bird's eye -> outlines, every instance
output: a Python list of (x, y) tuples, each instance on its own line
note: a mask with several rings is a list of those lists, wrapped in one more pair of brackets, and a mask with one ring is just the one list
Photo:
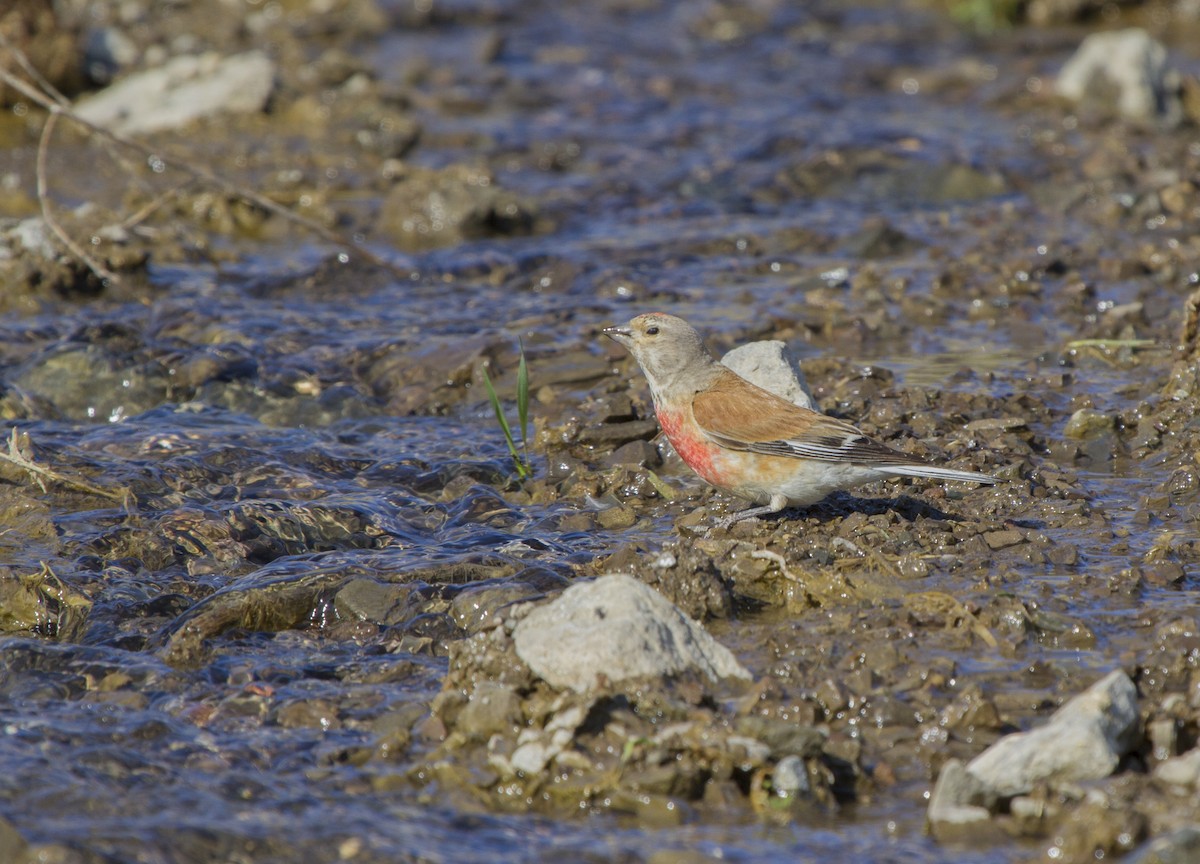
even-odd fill
[(651, 326), (645, 329), (645, 334), (651, 336), (659, 334), (659, 326)]

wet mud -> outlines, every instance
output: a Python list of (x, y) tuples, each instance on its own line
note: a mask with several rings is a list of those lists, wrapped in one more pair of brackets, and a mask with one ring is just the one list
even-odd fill
[[(276, 66), (267, 105), (145, 136), (162, 160), (124, 157), (63, 119), (47, 153), (56, 221), (116, 278), (106, 280), (64, 250), (43, 221), (35, 182), (43, 113), (14, 96), (0, 121), (0, 414), (6, 422), (0, 462), (0, 858), (15, 861), (330, 861), (626, 860), (1183, 861), (1197, 848), (1200, 715), (1200, 135), (1191, 110), (1175, 125), (1134, 122), (1053, 96), (1054, 76), (1095, 21), (1037, 4), (1029, 20), (983, 38), (937, 6), (812, 4), (500, 3), (245, 3), (214, 17), (202, 4), (90, 4), (87, 23), (67, 12), (53, 34), (118, 45), (115, 79), (179, 56), (266, 50)], [(751, 340), (786, 340), (821, 408), (910, 456), (997, 477), (997, 486), (896, 479), (722, 531), (713, 523), (744, 504), (706, 487), (663, 442), (637, 365), (599, 330), (654, 308), (687, 317), (717, 354)], [(577, 585), (632, 574), (727, 647), (745, 676), (696, 666), (599, 670), (580, 688), (563, 683), (531, 657), (526, 634)], [(1063, 705), (1115, 671), (1132, 683), (1130, 710), (1101, 776), (1040, 775), (1006, 794), (948, 788), (999, 740), (1047, 725)], [(1180, 10), (1123, 13), (1164, 41), (1187, 89), (1200, 71), (1194, 21)], [(520, 356), (528, 361), (531, 478), (519, 478), (485, 389), (490, 379), (515, 424)], [(200, 163), (360, 245), (339, 248), (274, 213), (172, 166)], [(620, 640), (632, 637), (599, 627), (596, 653)]]

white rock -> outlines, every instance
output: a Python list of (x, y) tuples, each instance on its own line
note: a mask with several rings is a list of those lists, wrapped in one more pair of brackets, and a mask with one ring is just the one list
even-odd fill
[(513, 769), (527, 776), (532, 776), (540, 774), (547, 764), (558, 752), (553, 746), (541, 741), (533, 741), (518, 746), (511, 757), (510, 764)]
[(572, 735), (586, 718), (586, 711), (583, 705), (573, 705), (555, 714), (544, 728), (549, 732), (556, 733), (565, 730)]
[(800, 757), (795, 755), (789, 755), (780, 760), (772, 773), (772, 785), (777, 794), (784, 797), (806, 796), (811, 793), (811, 786), (804, 760)]
[(989, 809), (977, 803), (985, 797), (977, 779), (968, 773), (960, 759), (950, 759), (943, 765), (934, 788), (927, 811), (927, 817), (930, 823), (939, 827), (949, 826), (956, 827), (987, 821), (990, 817)]
[(1034, 821), (1044, 818), (1046, 811), (1046, 803), (1043, 799), (1032, 796), (1019, 796), (1012, 799), (1009, 803), (1009, 812), (1018, 819)]
[(553, 716), (543, 730), (528, 728), (521, 731), (517, 738), (517, 747), (506, 762), (501, 763), (503, 770), (519, 772), (527, 776), (540, 774), (549, 762), (558, 758), (568, 747), (574, 739), (579, 725), (586, 719), (587, 711), (585, 706), (576, 705), (567, 708)]
[(9, 233), (9, 237), (17, 243), (24, 250), (48, 260), (54, 259), (58, 254), (58, 248), (52, 238), (52, 231), (41, 217), (31, 217), (21, 221), (15, 225)]
[(255, 50), (224, 58), (214, 54), (178, 56), (158, 67), (128, 77), (77, 104), (75, 110), (83, 119), (121, 134), (139, 134), (181, 127), (198, 119), (220, 113), (251, 113), (263, 110), (274, 86), (275, 66), (265, 53)]
[(1110, 89), (1115, 92), (1115, 111), (1125, 117), (1137, 121), (1160, 120), (1170, 125), (1176, 125), (1183, 117), (1179, 75), (1168, 66), (1166, 49), (1145, 31), (1138, 28), (1093, 34), (1087, 37), (1061, 71), (1056, 82), (1056, 90), (1061, 95), (1076, 102)]
[(1177, 757), (1165, 760), (1154, 769), (1153, 776), (1158, 780), (1171, 785), (1192, 788), (1200, 788), (1200, 749), (1199, 747)]
[(784, 342), (776, 340), (764, 340), (743, 345), (733, 349), (722, 357), (721, 363), (752, 383), (802, 407), (816, 410), (815, 403), (808, 390), (804, 375), (798, 363)]
[(737, 755), (739, 748), (743, 754), (740, 758), (752, 765), (757, 765), (766, 762), (771, 752), (770, 746), (753, 737), (738, 735), (729, 735), (726, 740), (726, 744), (730, 752)]
[(517, 655), (540, 677), (554, 686), (584, 692), (596, 686), (602, 678), (614, 683), (634, 677), (668, 675), (694, 669), (714, 680), (729, 677), (748, 679), (752, 676), (731, 653), (654, 589), (627, 575), (608, 575), (591, 582), (573, 584), (556, 599), (531, 611), (514, 627), (513, 638)]
[(1027, 732), (1013, 734), (1001, 739), (969, 763), (965, 770), (979, 782), (987, 795), (1006, 798), (1027, 793), (1040, 781), (1075, 782), (1103, 778), (1111, 773), (1121, 758), (1133, 745), (1140, 718), (1135, 685), (1123, 671), (1113, 672), (1062, 706), (1044, 726)]

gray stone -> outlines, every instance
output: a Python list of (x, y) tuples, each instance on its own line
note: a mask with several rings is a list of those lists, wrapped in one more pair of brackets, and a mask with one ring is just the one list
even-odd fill
[(1090, 100), (1127, 119), (1138, 121), (1157, 120), (1172, 126), (1179, 123), (1183, 116), (1179, 75), (1168, 66), (1166, 49), (1141, 28), (1132, 28), (1120, 31), (1099, 33), (1088, 36), (1060, 72), (1055, 86), (1059, 94), (1075, 102)]
[(521, 581), (510, 581), (498, 583), (487, 582), (466, 588), (457, 594), (450, 604), (449, 613), (457, 625), (469, 633), (476, 633), (496, 620), (496, 614), (503, 608), (519, 601), (539, 596), (540, 591)]
[(736, 719), (735, 728), (739, 734), (757, 739), (769, 747), (770, 754), (782, 761), (786, 756), (797, 756), (803, 758), (812, 758), (820, 756), (828, 739), (828, 734), (814, 727), (779, 718), (752, 714)]
[(721, 363), (752, 383), (804, 408), (817, 410), (798, 363), (783, 341), (765, 340), (741, 345), (722, 356)]
[(334, 598), (334, 608), (343, 619), (366, 621), (381, 625), (395, 625), (418, 613), (418, 590), (413, 585), (381, 583), (369, 578), (355, 578), (339, 589)]
[[(536, 214), (533, 204), (500, 187), (489, 170), (465, 164), (454, 164), (438, 169), (400, 163), (393, 168), (394, 185), (382, 201), (377, 221), (377, 229), (392, 242), (406, 250), (413, 251), (435, 248), (485, 236), (529, 233), (532, 229)], [(582, 369), (567, 369), (568, 377), (584, 374), (591, 376), (599, 365), (598, 358), (589, 358)], [(539, 386), (551, 386), (562, 381), (557, 375), (539, 376)]]
[(730, 652), (655, 590), (628, 575), (608, 575), (591, 582), (576, 583), (551, 602), (534, 609), (519, 622), (512, 633), (517, 654), (535, 674), (554, 686), (585, 693), (603, 680), (613, 683), (642, 676), (664, 676), (691, 670), (699, 671), (714, 680), (729, 677), (748, 679), (752, 676)]
[(661, 458), (653, 444), (644, 440), (635, 440), (623, 444), (605, 458), (605, 464), (610, 466), (633, 465), (641, 467), (655, 466), (661, 463)]
[(130, 67), (137, 62), (139, 51), (133, 40), (121, 30), (113, 27), (106, 27), (91, 30), (85, 38), (83, 63), (88, 76), (96, 84), (106, 84), (113, 80), (121, 71)]
[(578, 440), (582, 443), (592, 445), (608, 445), (615, 448), (631, 441), (640, 440), (647, 440), (654, 437), (660, 431), (656, 421), (649, 419), (643, 419), (617, 423), (609, 423), (584, 427), (579, 433)]
[(1119, 670), (1113, 672), (1061, 707), (1044, 726), (1027, 732), (1013, 734), (1001, 739), (969, 763), (965, 770), (980, 782), (989, 795), (1004, 798), (1025, 794), (1041, 781), (1076, 782), (1107, 777), (1133, 745), (1139, 730), (1139, 715), (1136, 687), (1125, 673)]
[(156, 363), (133, 362), (118, 353), (119, 349), (95, 344), (66, 343), (62, 348), (33, 358), (10, 380), (24, 391), (50, 400), (63, 415), (77, 419), (119, 421), (162, 404), (169, 392), (170, 383), (167, 371)]
[(521, 701), (512, 688), (491, 681), (480, 681), (456, 719), (455, 729), (467, 735), (485, 739), (493, 734), (512, 735), (521, 721)]
[(121, 134), (142, 134), (178, 128), (199, 119), (221, 113), (255, 113), (263, 110), (274, 87), (275, 66), (263, 51), (255, 50), (224, 58), (214, 53), (175, 57), (163, 65), (128, 77), (77, 104), (75, 112), (85, 120)]

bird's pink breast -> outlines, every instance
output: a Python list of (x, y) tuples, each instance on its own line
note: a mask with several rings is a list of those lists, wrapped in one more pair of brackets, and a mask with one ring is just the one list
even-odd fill
[(682, 413), (656, 408), (656, 415), (664, 433), (684, 462), (701, 477), (711, 484), (721, 487), (726, 485), (714, 458), (720, 456), (720, 448), (703, 436), (693, 420)]

